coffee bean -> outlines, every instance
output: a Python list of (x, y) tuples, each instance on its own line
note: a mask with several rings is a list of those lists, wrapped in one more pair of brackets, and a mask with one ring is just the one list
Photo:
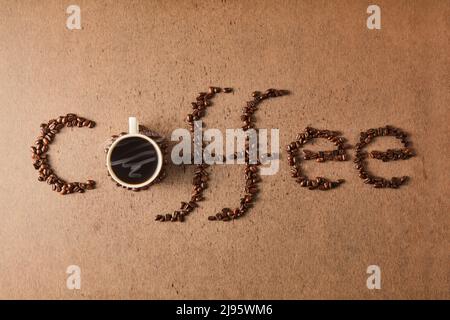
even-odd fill
[(259, 190), (255, 187), (251, 187), (247, 188), (247, 187), (245, 188), (246, 192), (247, 192), (251, 194), (256, 194), (258, 191)]

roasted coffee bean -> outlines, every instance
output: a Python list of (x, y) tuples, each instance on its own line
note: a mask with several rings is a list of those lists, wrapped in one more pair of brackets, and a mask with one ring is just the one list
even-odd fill
[[(212, 86), (208, 88), (208, 94), (212, 94), (217, 93), (221, 91), (221, 88), (213, 87)], [(208, 99), (212, 98), (213, 97), (208, 97)]]
[(256, 194), (258, 191), (259, 190), (255, 187), (247, 187), (246, 186), (245, 191), (251, 194)]
[(88, 180), (86, 183), (86, 189), (90, 190), (95, 188), (96, 184), (96, 182), (92, 180)]
[(62, 123), (58, 123), (55, 127), (54, 131), (53, 129), (52, 132), (52, 133), (56, 134), (58, 132), (64, 127), (64, 124)]
[(197, 203), (193, 201), (189, 201), (188, 204), (192, 209), (198, 207)]

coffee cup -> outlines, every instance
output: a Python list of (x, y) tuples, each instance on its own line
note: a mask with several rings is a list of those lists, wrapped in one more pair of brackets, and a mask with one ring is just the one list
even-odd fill
[(129, 117), (129, 128), (128, 133), (119, 137), (112, 143), (107, 152), (106, 163), (109, 173), (113, 180), (124, 187), (134, 189), (140, 189), (148, 186), (157, 179), (162, 169), (163, 163), (163, 157), (162, 152), (158, 144), (151, 138), (143, 134), (139, 133), (139, 126), (136, 117)]

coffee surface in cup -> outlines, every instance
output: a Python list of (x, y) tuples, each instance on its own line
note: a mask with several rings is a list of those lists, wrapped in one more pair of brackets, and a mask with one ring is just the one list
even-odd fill
[(158, 156), (157, 151), (153, 145), (148, 140), (138, 137), (130, 137), (119, 141), (115, 146), (111, 152), (111, 166), (112, 170), (118, 179), (128, 184), (140, 184), (149, 180), (153, 175), (157, 169), (158, 165)]

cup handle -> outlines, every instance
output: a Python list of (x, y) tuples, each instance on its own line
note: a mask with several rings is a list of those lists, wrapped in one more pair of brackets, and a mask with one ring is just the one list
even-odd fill
[(129, 134), (135, 134), (139, 133), (139, 127), (138, 122), (136, 117), (129, 117)]

